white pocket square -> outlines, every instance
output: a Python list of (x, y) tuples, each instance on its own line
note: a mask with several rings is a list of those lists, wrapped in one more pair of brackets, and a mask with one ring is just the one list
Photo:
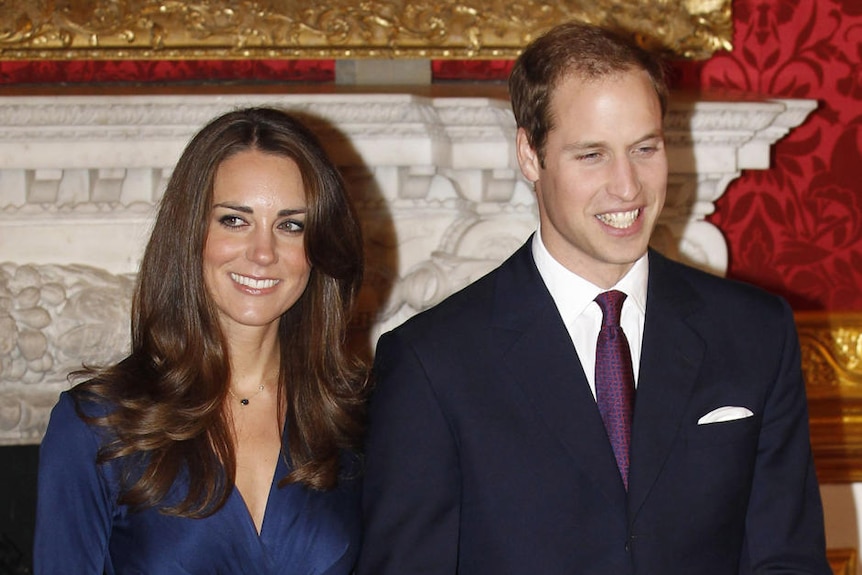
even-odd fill
[(699, 425), (731, 421), (745, 418), (753, 416), (753, 412), (745, 407), (733, 406), (725, 406), (713, 410), (700, 418), (697, 423)]

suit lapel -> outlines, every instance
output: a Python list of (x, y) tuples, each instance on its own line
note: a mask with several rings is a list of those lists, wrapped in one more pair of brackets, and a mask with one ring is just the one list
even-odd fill
[(562, 444), (582, 472), (593, 480), (613, 504), (625, 505), (625, 492), (605, 430), (579, 360), (558, 311), (535, 266), (528, 241), (501, 269), (495, 295), (495, 325), (502, 361), (537, 413), (538, 417)]
[(705, 342), (687, 321), (688, 315), (705, 304), (664, 257), (650, 251), (650, 266), (645, 326), (632, 433), (632, 455), (629, 498), (631, 517), (637, 513), (655, 482), (679, 432), (683, 416), (695, 383), (705, 349)]

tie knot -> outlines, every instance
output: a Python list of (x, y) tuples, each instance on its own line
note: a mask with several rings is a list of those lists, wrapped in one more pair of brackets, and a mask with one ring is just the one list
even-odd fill
[(616, 290), (612, 290), (599, 294), (595, 299), (602, 311), (603, 315), (602, 326), (620, 326), (621, 311), (623, 303), (627, 296), (623, 292)]

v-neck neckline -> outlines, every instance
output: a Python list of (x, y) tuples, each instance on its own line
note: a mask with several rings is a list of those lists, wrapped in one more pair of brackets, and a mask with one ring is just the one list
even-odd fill
[(280, 468), (287, 465), (284, 457), (283, 450), (279, 450), (278, 458), (272, 474), (261, 524), (260, 531), (257, 528), (248, 505), (239, 488), (234, 483), (232, 495), (235, 495), (239, 505), (244, 514), (251, 529), (259, 541), (262, 541), (263, 536), (266, 526), (274, 491), (277, 487), (278, 478), (280, 475)]

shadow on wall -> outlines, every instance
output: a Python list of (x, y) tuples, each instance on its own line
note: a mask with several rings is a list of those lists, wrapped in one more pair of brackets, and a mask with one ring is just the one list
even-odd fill
[(32, 542), (34, 531), (34, 523), (38, 458), (38, 446), (33, 445), (25, 446), (8, 446), (0, 447), (0, 575), (27, 575), (31, 573), (32, 555)]

